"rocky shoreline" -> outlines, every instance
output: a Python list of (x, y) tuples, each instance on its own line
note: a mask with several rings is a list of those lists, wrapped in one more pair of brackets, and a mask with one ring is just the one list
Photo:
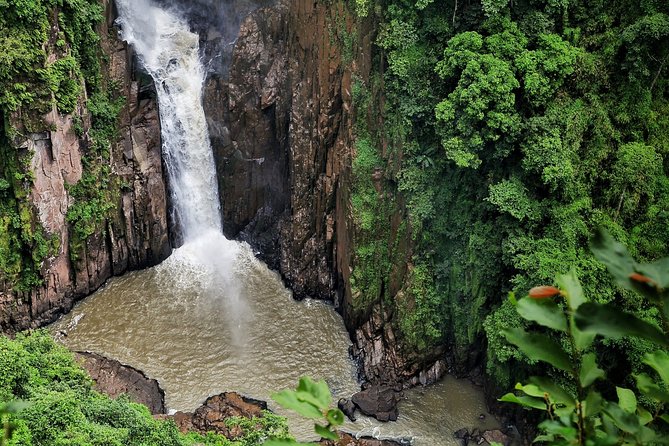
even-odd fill
[[(232, 417), (244, 417), (250, 419), (263, 417), (268, 407), (266, 402), (241, 395), (236, 392), (225, 392), (211, 396), (192, 412), (179, 412), (168, 414), (165, 405), (165, 393), (156, 380), (150, 378), (142, 371), (114, 360), (92, 352), (75, 352), (76, 359), (88, 373), (95, 383), (95, 389), (113, 398), (125, 394), (133, 401), (147, 406), (156, 419), (172, 419), (182, 433), (197, 432), (203, 434), (214, 432), (234, 441), (244, 433), (239, 426), (231, 426), (225, 421)], [(400, 389), (386, 386), (367, 386), (349, 399), (343, 399), (338, 402), (338, 406), (351, 420), (355, 420), (355, 411), (373, 417), (381, 421), (395, 421), (399, 415), (397, 407), (402, 395)], [(484, 445), (496, 442), (506, 446), (512, 445), (513, 433), (507, 430), (484, 430), (463, 428), (453, 433), (463, 446), (475, 444)], [(371, 437), (360, 437), (347, 432), (341, 432), (339, 441), (321, 440), (318, 445), (325, 446), (399, 446), (411, 444), (409, 439), (379, 439)]]
[[(75, 352), (76, 359), (92, 378), (95, 383), (95, 389), (113, 398), (118, 397), (123, 394), (127, 395), (131, 401), (146, 405), (156, 419), (172, 419), (182, 433), (197, 432), (203, 434), (214, 432), (222, 435), (232, 441), (244, 434), (238, 426), (229, 427), (226, 420), (232, 417), (244, 417), (249, 419), (263, 417), (263, 411), (269, 409), (266, 402), (241, 395), (236, 392), (225, 392), (209, 397), (193, 412), (178, 412), (168, 415), (165, 405), (165, 393), (156, 380), (150, 378), (143, 372), (131, 366), (125, 365), (116, 360), (91, 352)], [(341, 432), (339, 441), (322, 440), (319, 444), (323, 446), (400, 446), (405, 443), (392, 440), (381, 440), (369, 437), (356, 437), (349, 433)]]

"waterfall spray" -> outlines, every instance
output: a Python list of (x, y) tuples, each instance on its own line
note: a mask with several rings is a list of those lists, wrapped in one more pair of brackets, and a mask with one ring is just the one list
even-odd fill
[(164, 274), (180, 278), (175, 283), (192, 293), (194, 299), (204, 296), (207, 305), (218, 302), (221, 297), (227, 310), (226, 321), (231, 328), (230, 341), (239, 344), (244, 341), (244, 328), (251, 318), (248, 304), (241, 297), (242, 276), (254, 256), (247, 246), (227, 239), (223, 236), (215, 168), (202, 101), (205, 72), (199, 53), (199, 36), (189, 30), (188, 24), (175, 11), (162, 9), (149, 0), (116, 0), (121, 37), (133, 47), (146, 71), (152, 76), (156, 87), (160, 115), (163, 159), (167, 170), (175, 220), (179, 223), (184, 243), (159, 268)]

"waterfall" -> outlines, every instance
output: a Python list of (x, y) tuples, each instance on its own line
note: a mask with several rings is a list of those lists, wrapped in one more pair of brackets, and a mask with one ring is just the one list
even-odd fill
[(184, 244), (157, 268), (159, 274), (169, 277), (173, 286), (181, 289), (181, 295), (202, 303), (202, 307), (221, 304), (226, 309), (224, 322), (229, 327), (228, 342), (243, 348), (246, 326), (251, 322), (252, 312), (242, 295), (244, 278), (255, 259), (248, 245), (228, 240), (223, 236), (215, 168), (202, 101), (205, 72), (199, 53), (199, 36), (191, 32), (187, 23), (176, 11), (161, 8), (149, 0), (116, 0), (121, 37), (133, 47), (146, 71), (152, 76), (156, 87), (160, 115), (162, 142), (162, 154), (168, 177), (174, 216), (181, 228)]
[(205, 71), (200, 59), (198, 35), (190, 31), (188, 24), (173, 11), (162, 9), (149, 0), (117, 0), (121, 37), (133, 47), (146, 71), (152, 76), (156, 87), (160, 113), (164, 163), (167, 170), (175, 220), (179, 223), (185, 243), (211, 231), (221, 232), (220, 209), (215, 169), (202, 102)]

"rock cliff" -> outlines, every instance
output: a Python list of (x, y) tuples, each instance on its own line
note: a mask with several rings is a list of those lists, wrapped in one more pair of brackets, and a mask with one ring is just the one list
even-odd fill
[(335, 26), (351, 29), (352, 24), (343, 4), (328, 5), (296, 0), (257, 10), (243, 20), (227, 76), (212, 76), (207, 84), (205, 106), (210, 123), (210, 132), (217, 156), (226, 235), (250, 241), (272, 268), (278, 268), (297, 297), (331, 298), (342, 282), (337, 273), (337, 262), (346, 258), (345, 230), (336, 238), (337, 224), (346, 230), (347, 199), (343, 196), (351, 158), (352, 123), (351, 118), (351, 69), (343, 65), (340, 43), (333, 35)]
[(31, 224), (43, 227), (46, 237), (55, 241), (56, 250), (42, 262), (40, 273), (44, 283), (28, 292), (13, 291), (7, 283), (0, 283), (0, 330), (14, 331), (43, 325), (71, 308), (75, 301), (91, 293), (113, 275), (154, 264), (165, 258), (170, 252), (166, 213), (166, 195), (161, 163), (159, 119), (155, 100), (144, 92), (134, 74), (133, 55), (127, 45), (117, 40), (113, 31), (113, 6), (105, 0), (106, 22), (101, 26), (102, 48), (107, 62), (105, 67), (110, 85), (116, 85), (126, 100), (119, 117), (119, 135), (108, 150), (111, 182), (114, 186), (111, 210), (96, 232), (79, 244), (72, 244), (73, 228), (66, 215), (74, 200), (69, 190), (82, 179), (86, 169), (85, 157), (91, 144), (90, 131), (91, 124), (84, 93), (74, 114), (62, 115), (55, 108), (43, 117), (44, 129), (27, 129), (20, 112), (9, 117), (10, 126), (20, 131), (11, 143), (16, 150), (30, 157), (29, 171), (33, 181), (26, 201), (35, 221)]
[[(446, 370), (445, 363), (435, 361), (442, 354), (441, 350), (427, 357), (402, 351), (392, 305), (383, 305), (381, 292), (370, 302), (361, 303), (351, 286), (351, 272), (360, 266), (356, 260), (356, 230), (351, 202), (355, 148), (356, 105), (353, 95), (355, 81), (367, 84), (373, 71), (381, 71), (383, 66), (371, 67), (375, 26), (373, 19), (355, 19), (345, 1), (316, 2), (305, 0), (281, 1), (268, 7), (267, 0), (183, 2), (179, 0), (162, 0), (187, 6), (195, 29), (199, 30), (211, 73), (205, 87), (205, 110), (216, 158), (225, 235), (248, 241), (271, 267), (279, 271), (297, 298), (311, 297), (331, 300), (342, 314), (354, 342), (353, 354), (361, 360), (363, 375), (371, 382), (385, 384), (431, 382)], [(40, 273), (45, 283), (29, 292), (14, 292), (0, 282), (0, 329), (11, 331), (45, 324), (70, 308), (76, 300), (95, 290), (110, 276), (157, 263), (169, 253), (166, 194), (161, 165), (159, 120), (149, 81), (136, 74), (132, 52), (112, 34), (113, 6), (105, 0), (107, 20), (100, 30), (109, 75), (126, 99), (120, 118), (120, 134), (109, 153), (114, 205), (102, 224), (81, 243), (72, 243), (73, 229), (66, 216), (74, 201), (70, 189), (84, 176), (90, 122), (83, 98), (76, 114), (64, 116), (52, 110), (44, 119), (47, 125), (39, 131), (25, 131), (12, 143), (15, 148), (30, 155), (30, 171), (34, 175), (28, 200), (36, 223), (42, 226), (49, 239), (57, 240), (55, 252), (42, 263)], [(380, 286), (394, 300), (401, 291), (411, 253), (410, 242), (405, 240), (392, 277)], [(390, 222), (391, 232), (397, 232), (404, 216), (399, 205)], [(383, 172), (374, 172), (373, 178), (381, 199)], [(21, 127), (21, 116), (12, 116), (12, 126)], [(224, 20), (227, 13), (244, 20)]]
[[(231, 63), (211, 75), (206, 86), (205, 109), (217, 162), (225, 232), (227, 236), (248, 241), (271, 267), (279, 271), (297, 299), (307, 297), (332, 300), (343, 316), (354, 342), (353, 354), (361, 360), (363, 376), (374, 383), (403, 384), (431, 383), (445, 372), (445, 362), (434, 362), (442, 352), (436, 352), (429, 358), (403, 353), (394, 332), (393, 313), (382, 309), (379, 301), (361, 305), (351, 291), (351, 272), (355, 266), (355, 227), (351, 210), (352, 160), (355, 155), (355, 105), (352, 93), (354, 81), (368, 82), (372, 69), (373, 20), (356, 20), (344, 1), (318, 2), (295, 0), (257, 9), (242, 21), (236, 43), (228, 56), (216, 32), (206, 31), (208, 55), (220, 55)], [(401, 288), (411, 250), (405, 247), (404, 255), (388, 288), (394, 296)], [(395, 231), (403, 219), (400, 207), (393, 218)]]

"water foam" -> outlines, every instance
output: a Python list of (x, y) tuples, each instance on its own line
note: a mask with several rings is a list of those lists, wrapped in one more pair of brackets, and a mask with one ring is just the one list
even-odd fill
[(177, 11), (163, 9), (149, 0), (117, 0), (121, 37), (135, 49), (141, 63), (154, 80), (159, 104), (162, 140), (162, 154), (167, 171), (175, 219), (180, 228), (184, 243), (156, 271), (169, 279), (164, 282), (188, 292), (179, 294), (188, 297), (189, 302), (174, 302), (174, 305), (184, 305), (185, 311), (207, 311), (207, 306), (224, 305), (227, 310), (224, 322), (229, 325), (232, 342), (241, 343), (245, 325), (250, 322), (251, 312), (241, 293), (241, 277), (254, 256), (247, 246), (228, 240), (223, 236), (215, 168), (202, 101), (202, 92), (205, 79), (205, 70), (199, 55), (199, 36), (191, 31), (187, 22), (180, 17)]
[(163, 157), (167, 171), (175, 219), (179, 223), (185, 244), (211, 229), (221, 232), (220, 211), (215, 168), (202, 101), (202, 94), (205, 72), (199, 53), (199, 36), (190, 31), (188, 24), (174, 11), (162, 9), (149, 0), (117, 0), (119, 15), (117, 22), (120, 27), (120, 36), (134, 48), (143, 66), (152, 77), (156, 86), (160, 113), (163, 144)]

